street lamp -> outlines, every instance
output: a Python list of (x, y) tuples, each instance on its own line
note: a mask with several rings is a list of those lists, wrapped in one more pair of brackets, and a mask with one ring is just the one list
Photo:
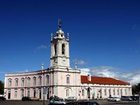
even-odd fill
[(45, 96), (46, 92), (45, 85), (45, 75), (44, 77), (45, 72), (44, 68), (44, 64), (41, 65), (42, 70), (41, 73), (43, 77), (42, 76), (43, 82), (42, 86), (43, 88), (43, 105), (45, 105)]
[(88, 80), (88, 86), (87, 90), (88, 96), (88, 100), (90, 100), (90, 86), (89, 85), (91, 80), (91, 76), (88, 74), (87, 78)]
[(140, 105), (140, 93), (139, 91), (139, 97), (138, 102)]

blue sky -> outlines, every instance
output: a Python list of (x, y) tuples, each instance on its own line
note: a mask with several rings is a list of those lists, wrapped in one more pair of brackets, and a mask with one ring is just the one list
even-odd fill
[(132, 72), (140, 70), (140, 5), (140, 0), (76, 0), (14, 0), (1, 0), (0, 3), (0, 73), (1, 71), (0, 78), (2, 81), (5, 73), (11, 72), (15, 72), (38, 70), (41, 68), (41, 64), (44, 63), (46, 68), (50, 67), (49, 66), (50, 48), (50, 34), (56, 32), (57, 28), (57, 19), (61, 17), (63, 25), (62, 25), (64, 32), (70, 34), (70, 52), (71, 66), (74, 67), (74, 61), (78, 61), (78, 68), (86, 68), (93, 69), (91, 68), (109, 67), (117, 69), (118, 72)]

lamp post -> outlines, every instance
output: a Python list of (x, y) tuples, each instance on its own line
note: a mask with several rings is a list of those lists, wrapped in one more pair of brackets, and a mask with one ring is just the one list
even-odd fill
[(41, 65), (42, 71), (41, 71), (43, 78), (42, 76), (43, 82), (42, 86), (43, 88), (43, 105), (45, 105), (45, 92), (46, 94), (45, 85), (45, 77), (44, 76), (45, 72), (44, 68), (44, 64)]
[(140, 91), (139, 93), (138, 104), (140, 104)]
[(87, 90), (88, 96), (88, 100), (90, 100), (90, 86), (89, 85), (91, 80), (91, 76), (88, 74), (87, 78), (88, 80), (88, 86)]

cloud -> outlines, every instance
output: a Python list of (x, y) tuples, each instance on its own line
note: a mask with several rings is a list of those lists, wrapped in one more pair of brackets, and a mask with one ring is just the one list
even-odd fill
[(43, 49), (47, 49), (49, 47), (46, 45), (41, 45), (37, 47), (38, 50)]
[(97, 76), (106, 77), (110, 77), (126, 81), (132, 83), (130, 84), (135, 84), (140, 83), (140, 70), (135, 71), (131, 72), (132, 71), (128, 72), (121, 72), (121, 70), (120, 69), (108, 66), (98, 66), (100, 67), (89, 68), (85, 68), (81, 69), (81, 71), (89, 73), (92, 75)]
[(86, 63), (84, 60), (80, 59), (75, 59), (74, 62), (76, 65), (85, 65)]

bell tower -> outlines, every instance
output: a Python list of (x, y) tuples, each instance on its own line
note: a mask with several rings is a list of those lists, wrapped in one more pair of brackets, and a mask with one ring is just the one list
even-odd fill
[(58, 29), (55, 34), (52, 34), (51, 37), (51, 52), (50, 63), (50, 67), (55, 68), (69, 68), (70, 66), (70, 62), (69, 57), (70, 59), (69, 54), (69, 40), (68, 33), (66, 38), (65, 34), (62, 29), (62, 23), (60, 19), (58, 21)]

